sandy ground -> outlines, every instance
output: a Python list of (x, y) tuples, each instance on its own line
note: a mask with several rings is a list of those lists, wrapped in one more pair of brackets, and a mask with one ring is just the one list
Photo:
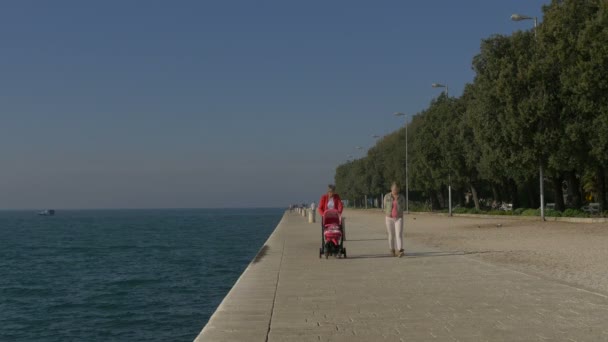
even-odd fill
[[(527, 273), (547, 277), (579, 287), (599, 292), (608, 295), (608, 223), (596, 223), (598, 224), (527, 221), (500, 218), (492, 219), (449, 217), (412, 213), (406, 218), (405, 237), (406, 253), (409, 240), (446, 251), (466, 254), (469, 257), (496, 264)], [(369, 215), (383, 215), (379, 212), (369, 212)]]

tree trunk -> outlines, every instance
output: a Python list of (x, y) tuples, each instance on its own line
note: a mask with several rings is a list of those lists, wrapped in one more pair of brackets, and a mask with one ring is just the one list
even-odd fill
[(503, 178), (499, 190), (499, 194), (502, 202), (506, 202), (511, 201), (512, 194), (511, 193), (510, 180), (507, 178)]
[(565, 206), (563, 198), (562, 179), (562, 177), (558, 176), (554, 177), (551, 177), (552, 183), (554, 188), (555, 200), (555, 209), (559, 211), (563, 211), (565, 210)]
[(528, 196), (528, 207), (531, 208), (535, 208), (539, 206), (535, 203), (540, 203), (540, 200), (538, 200), (538, 194), (535, 190), (535, 185), (537, 184), (533, 181), (528, 181), (527, 184), (527, 190), (526, 192)]
[(440, 203), (438, 199), (438, 195), (437, 191), (433, 191), (430, 193), (431, 207), (431, 211), (440, 209)]
[(463, 194), (466, 192), (465, 189), (459, 189), (458, 194), (459, 192), (458, 199), (458, 205), (461, 207), (465, 207), (465, 199)]
[(600, 204), (600, 211), (602, 211), (607, 210), (606, 201), (606, 188), (605, 175), (605, 171), (603, 167), (599, 166), (596, 171), (597, 172), (598, 186), (598, 201)]
[(438, 203), (439, 204), (438, 209), (442, 209), (446, 207), (446, 203), (447, 203), (445, 194), (446, 190), (442, 187), (439, 191), (436, 192), (436, 195)]
[(514, 209), (519, 208), (520, 204), (519, 201), (518, 190), (516, 182), (512, 179), (509, 179), (509, 190), (511, 197), (512, 208)]
[[(492, 183), (491, 188), (492, 188), (493, 200), (493, 201), (500, 202), (501, 200), (496, 184)], [(476, 206), (477, 208), (477, 205)]]
[(475, 204), (475, 208), (478, 210), (480, 210), (479, 200), (478, 196), (477, 191), (474, 185), (471, 182), (470, 187), (470, 189), (472, 194), (473, 200)]
[(576, 176), (576, 170), (571, 170), (573, 171), (567, 172), (568, 190), (568, 195), (570, 203), (574, 208), (579, 209), (582, 205), (582, 198), (580, 186), (580, 180)]

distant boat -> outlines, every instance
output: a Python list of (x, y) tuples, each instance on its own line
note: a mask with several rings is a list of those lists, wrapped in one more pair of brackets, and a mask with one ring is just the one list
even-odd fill
[(38, 212), (38, 215), (43, 216), (54, 216), (55, 214), (55, 210), (49, 209), (50, 210), (45, 210)]

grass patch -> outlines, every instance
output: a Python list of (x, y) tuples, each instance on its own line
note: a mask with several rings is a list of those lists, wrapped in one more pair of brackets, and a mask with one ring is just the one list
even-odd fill
[(517, 208), (512, 211), (513, 214), (511, 215), (522, 215), (523, 212), (529, 209), (527, 208)]
[(525, 209), (522, 213), (521, 211), (521, 216), (540, 216), (540, 210), (538, 209)]
[(513, 215), (513, 211), (496, 210), (492, 210), (487, 213), (491, 215), (507, 216), (511, 216)]
[(585, 212), (578, 209), (568, 208), (570, 209), (566, 209), (562, 214), (562, 217), (581, 217), (586, 218), (584, 217), (589, 217), (589, 214)]
[(457, 207), (459, 208), (455, 208), (453, 211), (454, 214), (464, 214), (468, 213), (468, 208), (464, 207)]
[(551, 209), (545, 209), (545, 216), (548, 217), (561, 217), (562, 215), (563, 214), (559, 211)]

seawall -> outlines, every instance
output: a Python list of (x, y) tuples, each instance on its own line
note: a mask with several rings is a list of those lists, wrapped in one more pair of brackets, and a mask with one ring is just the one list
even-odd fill
[(268, 334), (278, 281), (278, 277), (282, 259), (284, 243), (282, 233), (287, 227), (286, 219), (288, 214), (284, 214), (282, 219), (251, 262), (239, 278), (213, 314), (195, 341), (265, 341)]

